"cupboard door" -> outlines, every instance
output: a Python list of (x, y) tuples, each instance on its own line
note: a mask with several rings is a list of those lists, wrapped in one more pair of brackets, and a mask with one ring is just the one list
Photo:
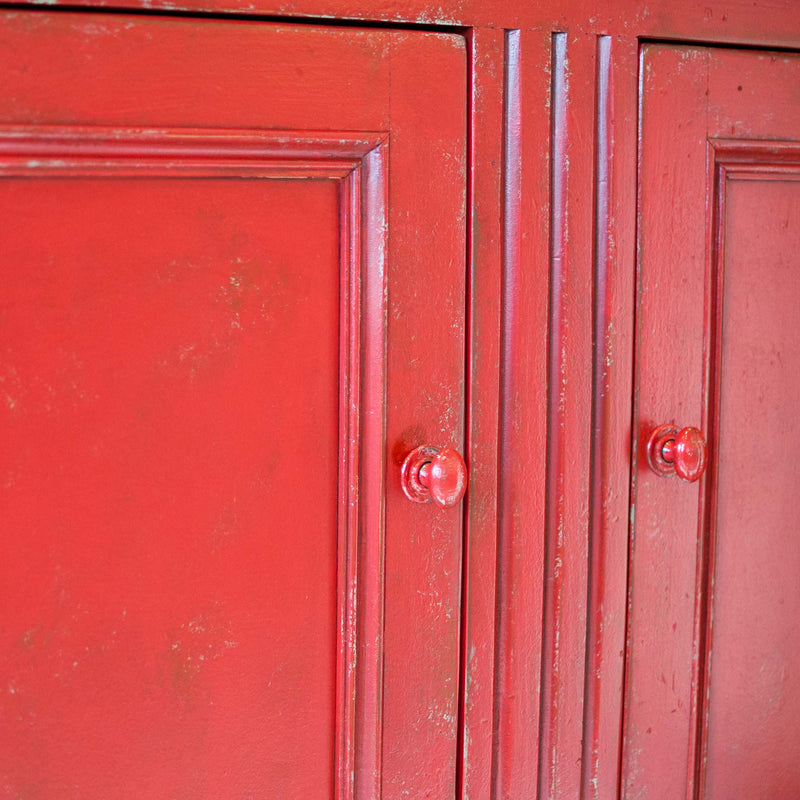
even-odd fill
[(5, 223), (0, 234), (0, 368), (2, 448), (0, 590), (0, 794), (35, 798), (453, 798), (455, 782), (458, 707), (461, 510), (409, 503), (400, 489), (400, 465), (406, 452), (421, 444), (464, 448), (466, 65), (463, 37), (454, 35), (104, 14), (6, 12), (0, 18), (0, 206)]
[[(800, 525), (798, 521), (797, 485), (800, 474), (800, 424), (797, 413), (800, 380), (800, 59), (797, 55), (649, 45), (643, 51), (640, 237), (635, 429), (638, 445), (633, 494), (629, 634), (623, 768), (624, 795), (633, 798), (795, 798), (800, 788), (799, 738), (796, 723), (800, 710), (800, 594)], [(701, 428), (708, 441), (709, 467), (695, 484), (656, 475), (648, 465), (645, 448), (650, 431), (664, 423)]]

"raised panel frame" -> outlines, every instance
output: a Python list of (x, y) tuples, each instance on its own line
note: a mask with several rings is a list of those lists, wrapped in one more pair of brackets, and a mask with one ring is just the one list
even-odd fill
[(337, 571), (337, 651), (335, 748), (336, 800), (366, 800), (380, 796), (374, 779), (381, 774), (381, 711), (383, 676), (384, 542), (385, 441), (386, 323), (386, 268), (389, 135), (384, 132), (315, 132), (279, 130), (258, 131), (203, 128), (115, 128), (95, 126), (0, 126), (0, 178), (219, 178), (305, 180), (332, 180), (338, 183), (340, 247), (339, 459)]
[[(723, 313), (725, 274), (725, 247), (726, 189), (733, 181), (800, 181), (800, 142), (782, 140), (709, 138), (708, 143), (708, 174), (713, 177), (708, 226), (709, 233), (706, 318), (704, 322), (704, 406), (702, 410), (702, 425), (707, 434), (709, 453), (719, 453), (720, 412), (722, 381)], [(710, 687), (713, 643), (714, 585), (717, 523), (718, 464), (712, 457), (701, 491), (699, 509), (700, 529), (697, 555), (695, 604), (694, 665), (691, 693), (691, 740), (690, 790), (697, 799), (705, 797), (707, 765)]]

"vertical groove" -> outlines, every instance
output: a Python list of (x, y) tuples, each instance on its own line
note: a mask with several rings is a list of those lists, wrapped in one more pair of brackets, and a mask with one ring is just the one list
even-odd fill
[[(700, 528), (698, 532), (698, 558), (692, 692), (689, 784), (687, 794), (687, 800), (702, 800), (706, 794), (706, 768), (713, 615), (714, 577), (716, 547), (718, 465), (715, 459), (711, 459), (700, 488)], [(724, 226), (726, 202), (726, 169), (719, 163), (716, 150), (710, 147), (708, 155), (708, 184), (711, 188), (707, 212), (709, 239), (706, 272), (706, 301), (704, 327), (703, 403), (701, 429), (706, 430), (709, 452), (718, 454), (721, 391), (722, 345), (722, 317), (724, 282)]]
[(539, 799), (546, 800), (555, 796), (553, 757), (557, 748), (555, 720), (558, 711), (555, 702), (559, 684), (559, 621), (557, 610), (561, 602), (561, 579), (560, 554), (563, 548), (563, 510), (559, 500), (563, 487), (565, 395), (563, 381), (564, 366), (561, 354), (565, 330), (562, 303), (562, 290), (565, 279), (567, 194), (568, 164), (566, 150), (566, 118), (568, 91), (567, 33), (554, 33), (552, 41), (551, 86), (551, 159), (550, 310), (547, 372), (548, 376), (547, 399), (548, 412), (545, 527), (544, 586), (542, 632), (543, 639), (541, 675), (540, 739), (539, 750)]
[(599, 752), (598, 730), (599, 712), (599, 671), (602, 665), (602, 602), (604, 591), (602, 572), (605, 530), (603, 513), (604, 447), (607, 438), (606, 409), (608, 382), (606, 359), (608, 350), (607, 329), (609, 320), (608, 293), (610, 148), (610, 80), (611, 36), (599, 36), (597, 40), (596, 95), (595, 112), (596, 118), (593, 229), (593, 342), (592, 419), (590, 451), (590, 482), (586, 652), (581, 790), (581, 800), (598, 797), (597, 779)]
[[(690, 755), (687, 800), (702, 800), (705, 794), (707, 733), (712, 630), (718, 470), (713, 458), (699, 490), (699, 518), (693, 647), (693, 673), (692, 677)], [(703, 332), (703, 372), (701, 429), (705, 430), (710, 452), (718, 452), (721, 379), (722, 337), (722, 309), (724, 274), (724, 244), (723, 227), (726, 199), (726, 172), (719, 160), (715, 147), (708, 147), (706, 162), (706, 216), (707, 246)], [(710, 84), (711, 60), (706, 51), (706, 91)], [(712, 141), (708, 127), (709, 106), (706, 94), (706, 141)]]
[(634, 233), (636, 245), (636, 262), (633, 313), (633, 338), (634, 342), (631, 377), (632, 396), (630, 425), (631, 435), (631, 447), (630, 454), (631, 474), (629, 494), (628, 547), (628, 578), (624, 628), (625, 632), (625, 644), (622, 681), (622, 712), (619, 731), (618, 789), (617, 796), (621, 800), (626, 797), (626, 735), (628, 724), (630, 677), (633, 575), (633, 562), (635, 542), (636, 487), (636, 466), (638, 462), (638, 411), (639, 327), (641, 323), (640, 305), (641, 293), (641, 232), (639, 221), (641, 206), (641, 183), (644, 99), (644, 49), (640, 44), (638, 53), (637, 104), (636, 220)]
[[(473, 246), (473, 230), (475, 211), (474, 182), (475, 149), (474, 144), (474, 126), (475, 42), (471, 31), (465, 36), (467, 45), (466, 82), (467, 95), (466, 162), (469, 167), (466, 171), (465, 204), (467, 213), (465, 263), (466, 270), (465, 299), (465, 313), (464, 362), (465, 366), (464, 387), (464, 453), (468, 460), (472, 445), (472, 406), (473, 390), (471, 376), (473, 328), (473, 271), (474, 267)], [(464, 797), (466, 745), (466, 702), (468, 675), (468, 655), (467, 651), (468, 625), (467, 615), (469, 591), (469, 557), (468, 539), (469, 527), (468, 510), (462, 515), (462, 550), (460, 602), (461, 614), (459, 657), (459, 666), (457, 746), (455, 786), (458, 797)], [(464, 507), (468, 509), (468, 497)]]
[[(509, 439), (513, 434), (509, 429), (510, 413), (508, 401), (514, 385), (513, 376), (514, 361), (511, 334), (516, 329), (520, 251), (521, 136), (519, 59), (520, 55), (520, 30), (506, 30), (504, 56), (503, 151), (502, 155), (503, 189), (503, 239), (501, 303), (501, 368), (499, 410), (501, 423), (499, 446), (499, 467), (501, 476), (509, 472), (506, 462)], [(499, 757), (499, 734), (501, 725), (503, 688), (505, 673), (504, 656), (508, 653), (509, 637), (506, 625), (510, 620), (503, 613), (502, 596), (496, 604), (495, 693), (496, 699), (494, 733), (492, 748), (492, 776), (493, 796), (502, 797), (509, 781)], [(506, 514), (511, 513), (504, 496), (504, 484), (501, 480), (498, 498), (497, 569), (496, 585), (502, 588), (501, 576), (510, 574), (508, 559), (512, 556), (503, 535), (511, 526)]]

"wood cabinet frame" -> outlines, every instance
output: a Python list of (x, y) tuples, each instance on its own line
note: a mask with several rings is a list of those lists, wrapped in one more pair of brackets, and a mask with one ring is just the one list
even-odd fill
[[(467, 439), (471, 474), (464, 539), (460, 796), (467, 798), (608, 798), (617, 797), (626, 629), (634, 312), (635, 305), (639, 54), (642, 41), (664, 40), (777, 49), (800, 48), (800, 9), (794, 0), (650, 0), (600, 0), (589, 7), (575, 0), (476, 0), (440, 5), (418, 0), (227, 0), (83, 0), (82, 8), (153, 13), (407, 27), (464, 33), (470, 54), (470, 200)], [(76, 5), (46, 0), (48, 9)]]

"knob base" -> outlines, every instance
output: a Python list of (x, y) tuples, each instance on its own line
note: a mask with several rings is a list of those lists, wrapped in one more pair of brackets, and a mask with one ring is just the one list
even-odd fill
[(650, 435), (647, 445), (647, 457), (649, 466), (657, 474), (666, 477), (674, 475), (676, 471), (674, 461), (665, 457), (664, 449), (669, 442), (674, 442), (681, 430), (673, 425), (666, 424), (658, 427)]
[(431, 493), (429, 487), (422, 482), (420, 473), (425, 465), (430, 463), (439, 451), (438, 448), (423, 445), (414, 449), (405, 457), (401, 470), (401, 483), (403, 491), (408, 499), (417, 503), (427, 503), (432, 501)]

